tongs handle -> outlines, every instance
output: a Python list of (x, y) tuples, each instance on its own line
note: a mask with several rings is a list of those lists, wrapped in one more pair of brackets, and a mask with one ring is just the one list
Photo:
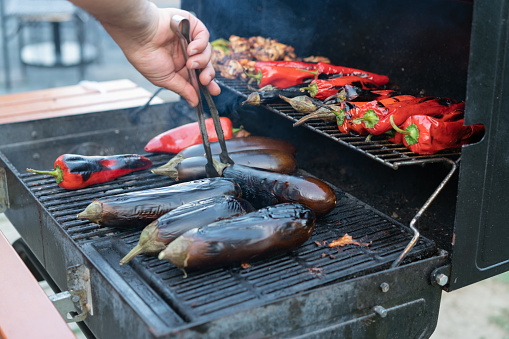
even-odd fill
[[(197, 115), (200, 132), (207, 160), (206, 171), (208, 176), (219, 176), (213, 165), (211, 149), (206, 127), (202, 101), (201, 100), (200, 89), (203, 94), (209, 107), (218, 139), (221, 148), (220, 159), (222, 163), (234, 164), (228, 154), (225, 142), (224, 135), (220, 121), (219, 114), (211, 95), (207, 87), (202, 85), (198, 80), (200, 72), (199, 70), (194, 70), (188, 69), (190, 81), (196, 91), (199, 102), (197, 108)], [(190, 42), (190, 24), (188, 19), (179, 15), (172, 16), (170, 26), (173, 32), (178, 35), (186, 62), (188, 60), (187, 47)]]

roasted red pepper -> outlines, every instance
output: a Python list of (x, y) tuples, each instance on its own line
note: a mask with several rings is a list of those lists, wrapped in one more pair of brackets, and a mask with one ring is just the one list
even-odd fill
[(408, 149), (415, 153), (426, 155), (433, 154), (441, 150), (451, 148), (455, 148), (472, 141), (475, 137), (479, 137), (484, 131), (484, 126), (479, 124), (464, 126), (463, 112), (456, 111), (446, 114), (437, 116), (417, 115), (412, 115), (402, 124), (401, 128), (396, 125), (392, 116), (390, 118), (393, 127), (396, 132), (403, 134), (402, 142)]
[(389, 82), (389, 78), (387, 76), (365, 71), (363, 70), (347, 67), (342, 66), (338, 66), (327, 63), (319, 62), (316, 68), (317, 74), (337, 75), (346, 76), (357, 76), (371, 80), (375, 85), (380, 86), (387, 84)]
[(279, 61), (259, 61), (255, 63), (255, 68), (257, 71), (266, 66), (279, 66), (295, 68), (300, 69), (304, 69), (313, 71), (317, 69), (317, 63), (313, 63), (297, 61), (290, 61), (283, 60)]
[(331, 96), (336, 94), (343, 89), (344, 85), (352, 85), (354, 84), (363, 89), (373, 89), (377, 88), (376, 83), (372, 80), (358, 76), (343, 76), (335, 78), (324, 80), (320, 79), (316, 79), (311, 82), (308, 87), (305, 87), (300, 90), (304, 91), (308, 91), (311, 97), (323, 100)]
[(363, 114), (359, 118), (358, 122), (361, 122), (369, 133), (375, 135), (379, 135), (386, 132), (392, 128), (390, 121), (392, 115), (395, 125), (401, 125), (409, 117), (416, 114), (423, 115), (441, 115), (456, 111), (464, 111), (464, 102), (458, 103), (449, 99), (434, 97), (415, 98), (411, 96), (397, 96), (389, 99), (381, 100), (380, 103), (384, 105), (384, 109), (372, 109), (364, 110)]
[[(202, 143), (202, 141), (198, 122), (194, 122), (177, 127), (160, 134), (150, 140), (145, 147), (145, 151), (155, 153), (178, 153), (184, 149), (191, 146)], [(229, 139), (233, 137), (232, 126), (231, 120), (226, 117), (220, 117), (220, 121), (225, 139)], [(207, 132), (210, 142), (218, 141), (217, 135), (212, 118), (205, 119)]]
[(302, 69), (287, 66), (267, 65), (256, 63), (254, 69), (258, 72), (255, 75), (246, 73), (247, 76), (256, 79), (259, 87), (262, 88), (267, 85), (271, 85), (276, 87), (282, 89), (297, 85), (302, 84), (305, 79), (309, 79), (314, 77), (314, 74)]
[(86, 156), (70, 154), (63, 154), (56, 159), (53, 171), (43, 171), (27, 169), (27, 171), (35, 173), (53, 175), (58, 185), (63, 188), (70, 189), (77, 189), (100, 183), (111, 181), (117, 178), (135, 171), (147, 169), (152, 166), (152, 161), (144, 156), (133, 154), (126, 154), (110, 156)]

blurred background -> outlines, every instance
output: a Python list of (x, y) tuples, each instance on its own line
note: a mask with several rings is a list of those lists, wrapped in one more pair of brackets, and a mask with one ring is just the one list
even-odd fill
[[(76, 85), (83, 81), (87, 81), (86, 86), (93, 86), (97, 82), (124, 79), (130, 80), (151, 93), (158, 89), (139, 74), (127, 61), (122, 52), (104, 30), (92, 17), (75, 8), (69, 9), (69, 4), (64, 0), (62, 6), (56, 4), (51, 17), (46, 14), (48, 8), (40, 5), (45, 1), (31, 0), (20, 1), (14, 0), (0, 0), (0, 17), (2, 38), (0, 42), (2, 53), (0, 57), (0, 95), (25, 92), (58, 87)], [(444, 292), (439, 317), (438, 326), (432, 339), (461, 338), (489, 339), (494, 338), (509, 339), (509, 272), (448, 294)], [(4, 215), (0, 213), (0, 230), (12, 243), (20, 236)], [(154, 1), (159, 7), (180, 7), (180, 1), (174, 0)], [(164, 89), (157, 95), (165, 101), (179, 100), (178, 96)], [(53, 294), (46, 282), (40, 283), (48, 294)], [(55, 45), (59, 41), (61, 46), (60, 57), (55, 52)], [(76, 326), (71, 326), (79, 338), (83, 337)], [(83, 48), (84, 53), (79, 53), (80, 44)], [(19, 6), (28, 1), (29, 5)]]

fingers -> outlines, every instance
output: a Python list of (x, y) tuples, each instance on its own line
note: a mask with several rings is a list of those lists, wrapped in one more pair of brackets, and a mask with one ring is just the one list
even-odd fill
[(195, 89), (189, 81), (187, 74), (187, 69), (183, 68), (180, 72), (174, 73), (174, 76), (165, 80), (160, 82), (158, 85), (162, 87), (166, 88), (174, 92), (179, 95), (187, 101), (192, 107), (196, 107), (198, 104), (198, 97)]
[(207, 45), (206, 45), (204, 50), (199, 53), (189, 57), (189, 58), (186, 63), (186, 66), (191, 69), (202, 69), (206, 67), (210, 60), (211, 59), (212, 51), (211, 45), (207, 42)]
[(208, 58), (210, 58), (210, 49), (209, 42), (210, 36), (208, 31), (204, 24), (198, 19), (190, 14), (190, 19), (191, 31), (190, 33), (191, 37), (191, 41), (188, 46), (188, 55), (191, 57), (202, 53), (209, 47), (208, 55), (209, 54)]
[(212, 95), (219, 95), (220, 93), (220, 89), (219, 85), (212, 79), (215, 77), (215, 71), (211, 63), (208, 63), (206, 67), (202, 70), (199, 79), (201, 84), (207, 87)]

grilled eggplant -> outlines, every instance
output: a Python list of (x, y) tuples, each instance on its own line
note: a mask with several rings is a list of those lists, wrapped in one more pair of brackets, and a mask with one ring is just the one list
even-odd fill
[(121, 265), (127, 263), (138, 255), (144, 253), (154, 255), (165, 249), (167, 245), (179, 236), (190, 229), (207, 225), (216, 221), (222, 220), (241, 215), (254, 211), (254, 209), (250, 203), (240, 198), (230, 196), (222, 195), (216, 197), (208, 198), (195, 201), (185, 204), (165, 214), (145, 227), (140, 236), (139, 242), (120, 262)]
[(222, 195), (240, 196), (241, 191), (238, 184), (230, 180), (222, 178), (208, 178), (169, 186), (122, 194), (95, 200), (91, 204), (87, 206), (85, 210), (78, 214), (77, 219), (87, 219), (102, 226), (124, 227), (128, 228), (135, 227), (143, 227), (170, 211), (182, 205), (197, 200)]
[(245, 215), (213, 223), (202, 227), (189, 230), (169, 244), (167, 248), (159, 253), (158, 259), (165, 259), (183, 270), (208, 268), (246, 261), (256, 257), (264, 256), (276, 252), (288, 251), (297, 248), (310, 238), (315, 226), (315, 216), (312, 210), (300, 204), (286, 203), (274, 206), (270, 206)]
[(270, 102), (280, 98), (279, 96), (283, 95), (289, 98), (300, 96), (303, 94), (300, 89), (306, 85), (302, 84), (282, 89), (269, 85), (266, 86), (249, 94), (246, 100), (241, 105), (249, 105), (258, 106), (261, 104), (266, 104)]
[[(296, 153), (296, 147), (288, 141), (272, 138), (257, 136), (247, 136), (249, 137), (235, 138), (225, 140), (227, 148), (229, 152), (235, 152), (249, 150), (270, 149), (274, 149), (284, 151), (293, 155)], [(202, 144), (199, 144), (186, 148), (178, 154), (186, 158), (196, 156), (203, 156), (205, 152)], [(221, 151), (220, 146), (218, 142), (213, 142), (210, 144), (212, 154), (219, 154)]]
[(214, 161), (215, 167), (217, 171), (222, 177), (230, 179), (236, 182), (240, 185), (242, 192), (242, 197), (252, 203), (255, 208), (259, 208), (280, 203), (286, 203), (290, 202), (303, 204), (310, 208), (318, 215), (325, 215), (335, 208), (337, 200), (334, 190), (329, 185), (322, 181), (313, 177), (307, 176), (299, 176), (288, 174), (283, 174), (260, 170), (236, 164), (229, 165)]
[[(281, 173), (290, 173), (296, 170), (297, 164), (294, 156), (286, 152), (278, 150), (270, 150), (262, 149), (260, 150), (250, 150), (238, 152), (230, 152), (229, 154), (232, 160), (237, 164), (243, 165), (251, 167)], [(170, 160), (167, 164), (152, 170), (152, 173), (166, 175), (177, 181), (185, 181), (198, 179), (207, 177), (205, 166), (208, 160), (202, 156), (182, 159), (180, 162)]]
[[(256, 136), (247, 136), (249, 137), (234, 138), (225, 140), (226, 145), (228, 152), (235, 152), (251, 150), (258, 150), (262, 149), (277, 150), (283, 151), (294, 156), (296, 153), (296, 147), (291, 143), (284, 140), (266, 137)], [(174, 166), (186, 158), (199, 156), (203, 156), (205, 152), (203, 144), (200, 144), (191, 146), (183, 150), (173, 157), (166, 165), (169, 166)], [(222, 152), (218, 141), (210, 143), (212, 155), (218, 155)]]

